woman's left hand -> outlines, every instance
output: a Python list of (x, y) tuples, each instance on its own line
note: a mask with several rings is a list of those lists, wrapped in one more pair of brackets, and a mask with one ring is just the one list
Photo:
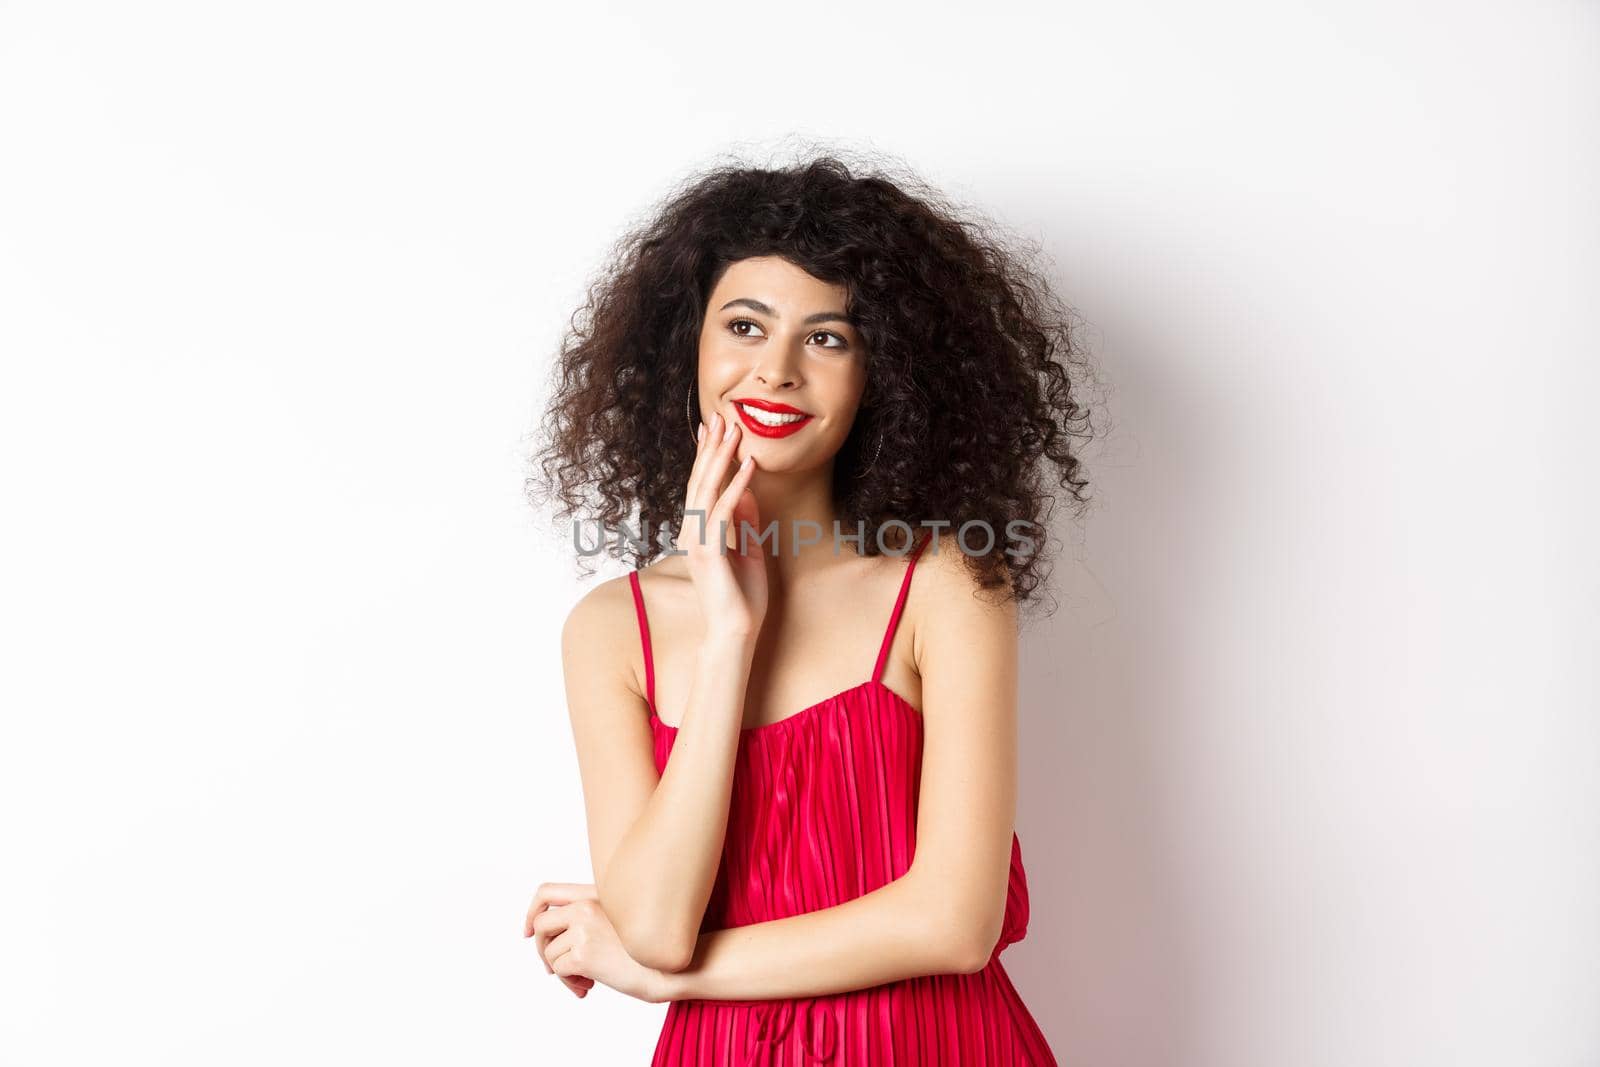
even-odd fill
[(624, 994), (653, 1004), (665, 1001), (668, 975), (638, 963), (627, 953), (599, 901), (593, 884), (547, 883), (541, 886), (529, 911), (524, 936), (537, 936), (546, 968), (563, 977), (582, 976), (604, 984)]

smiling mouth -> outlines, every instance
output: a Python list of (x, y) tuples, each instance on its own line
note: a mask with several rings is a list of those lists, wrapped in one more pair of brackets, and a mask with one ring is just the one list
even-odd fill
[(733, 405), (742, 422), (753, 432), (762, 437), (782, 437), (796, 432), (814, 417), (788, 405), (748, 400), (734, 400)]
[(736, 406), (740, 409), (741, 413), (766, 426), (773, 427), (787, 425), (799, 422), (811, 417), (803, 413), (787, 413), (771, 412), (745, 404), (736, 402)]

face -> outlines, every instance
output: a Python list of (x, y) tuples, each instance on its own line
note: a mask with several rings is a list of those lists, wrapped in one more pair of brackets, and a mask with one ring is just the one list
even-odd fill
[(803, 470), (830, 463), (851, 430), (866, 383), (866, 353), (861, 335), (845, 317), (846, 289), (820, 280), (784, 259), (768, 256), (739, 260), (727, 268), (710, 295), (699, 340), (699, 409), (708, 425), (714, 411), (743, 426), (738, 456), (754, 455), (761, 472)]

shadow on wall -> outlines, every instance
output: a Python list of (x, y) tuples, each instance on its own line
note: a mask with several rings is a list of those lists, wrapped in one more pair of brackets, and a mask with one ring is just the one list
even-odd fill
[(1191, 924), (1180, 856), (1197, 846), (1180, 841), (1173, 777), (1195, 676), (1188, 625), (1198, 605), (1215, 602), (1215, 568), (1194, 564), (1211, 554), (1203, 539), (1219, 537), (1216, 517), (1219, 443), (1174, 382), (1155, 379), (1174, 364), (1132, 337), (1121, 337), (1120, 349), (1096, 354), (1111, 387), (1109, 431), (1085, 455), (1095, 502), (1081, 524), (1057, 515), (1050, 586), (1054, 614), (1025, 620), (1020, 652), (1018, 833), (1029, 884), (1031, 908), (1027, 937), (1006, 950), (1003, 960), (1061, 1063), (1116, 1067), (1175, 1067), (1192, 1062), (1196, 1045)]

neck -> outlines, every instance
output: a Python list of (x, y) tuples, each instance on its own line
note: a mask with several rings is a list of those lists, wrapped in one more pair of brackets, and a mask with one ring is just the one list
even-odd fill
[(750, 487), (758, 502), (760, 514), (758, 530), (765, 531), (776, 522), (775, 537), (759, 547), (766, 557), (769, 575), (787, 579), (824, 563), (834, 555), (834, 526), (838, 516), (832, 500), (832, 467), (828, 465), (819, 469), (794, 473), (756, 471)]

